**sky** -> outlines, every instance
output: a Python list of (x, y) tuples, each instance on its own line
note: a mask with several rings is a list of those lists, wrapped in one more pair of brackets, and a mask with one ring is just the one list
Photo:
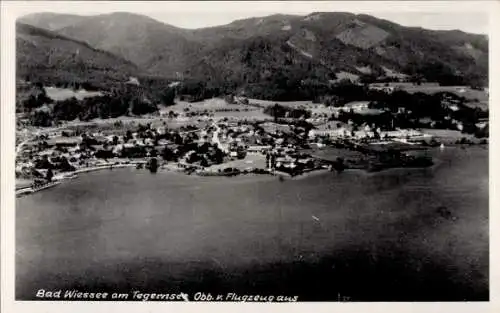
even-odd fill
[(440, 30), (447, 30), (458, 29), (466, 32), (487, 34), (489, 26), (488, 19), (489, 5), (492, 1), (389, 1), (385, 2), (371, 1), (271, 1), (253, 2), (249, 1), (237, 2), (224, 1), (220, 2), (147, 2), (143, 1), (107, 2), (58, 1), (56, 6), (53, 1), (49, 2), (29, 1), (13, 1), (8, 3), (8, 7), (18, 16), (39, 12), (50, 12), (86, 15), (102, 14), (120, 11), (136, 13), (146, 15), (165, 23), (184, 28), (200, 28), (227, 24), (235, 20), (253, 17), (260, 17), (278, 13), (285, 14), (307, 15), (313, 12), (341, 12), (364, 13), (392, 21), (405, 26), (412, 26)]

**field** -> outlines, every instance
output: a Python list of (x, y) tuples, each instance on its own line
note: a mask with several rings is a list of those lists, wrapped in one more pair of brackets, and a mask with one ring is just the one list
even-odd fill
[(428, 84), (415, 85), (411, 83), (389, 83), (389, 86), (398, 87), (407, 92), (412, 93), (420, 92), (428, 94), (432, 94), (440, 92), (449, 92), (465, 98), (470, 101), (483, 103), (482, 102), (488, 103), (488, 93), (485, 91), (472, 89), (472, 88), (464, 86), (438, 86), (440, 85), (430, 83)]
[(357, 151), (339, 148), (328, 147), (323, 149), (306, 149), (301, 152), (308, 153), (314, 156), (325, 160), (334, 161), (338, 158), (351, 159), (360, 159), (364, 157), (362, 153)]
[[(166, 115), (171, 111), (176, 113), (197, 112), (205, 112), (213, 114), (213, 119), (230, 118), (260, 120), (269, 119), (270, 117), (262, 112), (262, 109), (238, 104), (229, 104), (222, 99), (216, 98), (212, 99), (208, 99), (200, 102), (191, 103), (184, 101), (176, 101), (176, 105), (165, 107), (160, 107), (160, 114)], [(191, 120), (196, 121), (196, 117)]]
[[(144, 117), (140, 118), (132, 117), (123, 117), (108, 119), (96, 119), (90, 122), (82, 122), (76, 121), (67, 123), (64, 128), (74, 129), (79, 127), (89, 129), (108, 130), (125, 131), (128, 129), (132, 130), (136, 129), (138, 125), (142, 124), (143, 125), (150, 123), (152, 127), (157, 127), (168, 126), (168, 128), (174, 129), (189, 125), (195, 125), (208, 124), (208, 121), (203, 121), (196, 118), (178, 119), (171, 119), (154, 116), (155, 117)], [(114, 124), (118, 122), (122, 122), (119, 126)]]
[(422, 129), (422, 132), (432, 135), (435, 138), (440, 142), (442, 142), (445, 144), (454, 144), (457, 140), (461, 140), (463, 138), (467, 138), (465, 139), (475, 142), (477, 142), (481, 140), (477, 138), (470, 134), (466, 134), (456, 130), (431, 129)]
[(50, 87), (46, 87), (44, 88), (48, 97), (56, 101), (60, 101), (68, 99), (74, 97), (79, 100), (89, 97), (101, 96), (104, 95), (100, 92), (97, 92), (82, 90), (75, 91), (71, 89), (65, 88)]
[(237, 111), (219, 112), (215, 112), (214, 115), (214, 119), (229, 118), (243, 119), (252, 120), (263, 120), (270, 119), (272, 118), (268, 115), (263, 113), (262, 110), (254, 110), (250, 111)]
[(198, 112), (208, 110), (206, 111), (229, 110), (235, 110), (244, 108), (240, 105), (236, 104), (229, 104), (222, 99), (216, 98), (208, 99), (203, 101), (190, 103), (191, 102), (175, 100), (175, 105), (166, 107), (162, 107), (160, 110), (161, 113), (168, 113), (169, 111), (178, 112), (183, 112), (187, 109), (193, 112)]
[(339, 121), (328, 121), (328, 122), (317, 125), (316, 125), (315, 129), (320, 130), (334, 130), (339, 128), (338, 126), (340, 126), (340, 128), (344, 127), (344, 128), (347, 127), (347, 124)]
[(30, 179), (16, 178), (15, 182), (16, 186), (16, 190), (19, 189), (26, 188), (31, 186), (33, 182), (34, 181)]
[(304, 106), (309, 107), (312, 103), (312, 101), (285, 101), (287, 102), (281, 101), (260, 100), (258, 99), (248, 99), (251, 105), (252, 104), (256, 104), (262, 107), (266, 107), (271, 106), (275, 104), (279, 104), (279, 105), (292, 108), (296, 108), (300, 106)]
[(247, 154), (244, 159), (238, 159), (223, 163), (224, 164), (212, 165), (209, 170), (216, 171), (219, 169), (230, 168), (236, 168), (240, 170), (243, 170), (250, 167), (255, 168), (262, 168), (262, 169), (266, 168), (266, 160), (264, 156), (260, 154)]
[(280, 131), (286, 133), (290, 133), (292, 132), (290, 127), (289, 125), (277, 124), (273, 122), (268, 122), (260, 125), (264, 130), (265, 132), (269, 133), (273, 133), (277, 131)]
[(324, 104), (314, 103), (311, 101), (292, 101), (288, 102), (278, 101), (273, 101), (253, 99), (249, 99), (250, 104), (256, 104), (262, 107), (266, 107), (271, 106), (275, 104), (278, 104), (285, 107), (291, 108), (295, 108), (304, 107), (312, 112), (310, 114), (316, 114), (320, 115), (325, 114), (330, 115), (334, 112), (330, 107), (326, 107)]

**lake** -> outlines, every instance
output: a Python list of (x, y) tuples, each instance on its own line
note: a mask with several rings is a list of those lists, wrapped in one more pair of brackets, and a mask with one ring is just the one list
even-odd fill
[(431, 151), (437, 164), (428, 169), (396, 169), (370, 174), (359, 171), (317, 174), (282, 181), (270, 176), (199, 177), (170, 172), (151, 174), (145, 170), (121, 169), (89, 173), (50, 189), (16, 200), (16, 295), (17, 299), (34, 299), (37, 289), (78, 289), (82, 291), (115, 291), (184, 292), (192, 295), (196, 292), (299, 296), (299, 301), (336, 301), (340, 298), (349, 301), (472, 301), (489, 299), (488, 150), (482, 146)]

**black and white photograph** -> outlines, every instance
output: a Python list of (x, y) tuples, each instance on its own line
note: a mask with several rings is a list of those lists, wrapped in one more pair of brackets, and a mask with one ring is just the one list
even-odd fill
[[(2, 104), (2, 123), (12, 125), (12, 146), (6, 146), (2, 127), (2, 156), (12, 155), (9, 180), (13, 206), (4, 208), (12, 217), (12, 296), (14, 301), (88, 301), (288, 303), (429, 302), (490, 302), (490, 14), (487, 4), (474, 5), (471, 1), (448, 2), (440, 6), (398, 5), (394, 2), (351, 3), (339, 2), (187, 2), (174, 9), (171, 2), (9, 2), (14, 9), (11, 66), (12, 100)], [(6, 189), (2, 176), (2, 197)]]

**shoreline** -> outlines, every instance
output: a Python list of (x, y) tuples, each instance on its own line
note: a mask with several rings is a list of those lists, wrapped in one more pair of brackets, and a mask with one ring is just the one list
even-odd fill
[(70, 174), (71, 173), (75, 174), (91, 172), (107, 169), (119, 168), (134, 167), (138, 165), (136, 164), (141, 164), (146, 162), (135, 162), (137, 163), (121, 164), (117, 164), (101, 165), (85, 168), (78, 169), (72, 172), (64, 172)]
[[(198, 173), (186, 174), (183, 169), (177, 167), (176, 163), (165, 163), (158, 167), (158, 172), (169, 172), (180, 173), (187, 176), (214, 177), (227, 177), (256, 175), (257, 176), (264, 175), (271, 176), (275, 176), (292, 180), (299, 180), (314, 176), (332, 172), (330, 169), (324, 168), (309, 170), (300, 174), (292, 176), (291, 174), (280, 171), (269, 171), (266, 173), (241, 172), (232, 174), (205, 171)], [(59, 173), (54, 181), (61, 183), (68, 180), (74, 179), (76, 174), (94, 172), (102, 170), (111, 170), (114, 168), (130, 168), (135, 167), (139, 164), (145, 164), (147, 161), (139, 160), (135, 160), (128, 163), (122, 163), (114, 164), (114, 163), (98, 165), (85, 168), (80, 168), (74, 171)], [(346, 168), (343, 172), (361, 173), (365, 175), (369, 175), (382, 172), (406, 169), (417, 169), (434, 168), (439, 166), (439, 162), (435, 162), (431, 166), (425, 167), (400, 167), (386, 168), (376, 171), (371, 171), (360, 168)], [(34, 190), (32, 186), (16, 190), (16, 196), (28, 195), (42, 190)], [(449, 145), (450, 148), (457, 148), (465, 145)]]
[[(57, 183), (57, 185), (69, 180), (76, 178), (78, 178), (73, 176), (81, 173), (86, 173), (115, 168), (120, 168), (135, 167), (139, 163), (145, 163), (143, 162), (139, 162), (135, 161), (134, 163), (124, 164), (108, 164), (77, 169), (77, 170), (69, 172), (64, 172), (54, 176), (54, 181), (47, 183), (50, 184)], [(17, 197), (25, 195), (33, 194), (43, 190), (47, 188), (38, 189), (34, 189), (32, 184), (31, 186), (15, 190), (16, 196)]]

